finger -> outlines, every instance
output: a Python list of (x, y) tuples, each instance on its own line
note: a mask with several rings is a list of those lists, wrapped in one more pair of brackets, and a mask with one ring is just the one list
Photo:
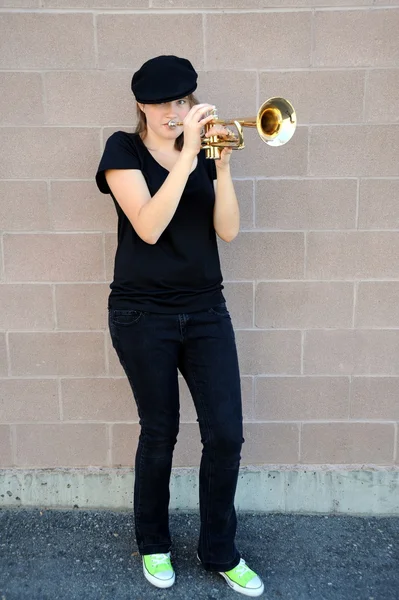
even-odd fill
[(199, 120), (199, 123), (203, 124), (206, 123), (210, 122), (214, 119), (214, 115), (208, 115)]
[(204, 116), (200, 115), (198, 110), (192, 113), (188, 113), (184, 120), (185, 124), (192, 123), (192, 122), (197, 123), (201, 123), (203, 124), (209, 122), (213, 119), (215, 118), (213, 114), (209, 114), (209, 110), (208, 108), (204, 109), (206, 110), (202, 109), (202, 113), (204, 113)]
[(208, 131), (207, 135), (216, 135), (224, 139), (231, 139), (235, 138), (235, 134), (233, 132), (226, 128), (219, 128), (221, 127), (216, 125), (216, 126), (210, 128)]
[(210, 107), (215, 108), (215, 105), (212, 105), (208, 103), (199, 103), (197, 104), (192, 106), (191, 109), (192, 110), (199, 108), (197, 107), (202, 107), (206, 106)]
[(212, 105), (206, 103), (202, 104), (194, 105), (189, 112), (188, 115), (195, 115), (200, 112), (206, 112), (213, 111), (215, 107)]
[(214, 109), (216, 108), (215, 105), (212, 105), (208, 103), (200, 103), (196, 105), (193, 105), (192, 110), (195, 109), (197, 109), (203, 107), (208, 107)]
[(225, 128), (223, 128), (219, 125), (213, 125), (209, 131), (212, 131), (213, 134), (216, 134), (221, 136), (225, 136), (230, 135), (231, 132)]

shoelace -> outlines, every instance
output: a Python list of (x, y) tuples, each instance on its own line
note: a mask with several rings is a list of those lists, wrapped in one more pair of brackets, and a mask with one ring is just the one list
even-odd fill
[(155, 554), (151, 556), (152, 560), (152, 563), (154, 567), (156, 567), (165, 563), (168, 563), (170, 559), (170, 557), (166, 554)]
[(251, 570), (246, 564), (245, 561), (242, 560), (239, 564), (235, 569), (236, 572), (238, 577), (240, 578), (244, 576), (245, 574)]

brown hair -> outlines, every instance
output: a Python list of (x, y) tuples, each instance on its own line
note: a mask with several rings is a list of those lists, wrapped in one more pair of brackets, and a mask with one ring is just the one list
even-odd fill
[[(138, 105), (136, 105), (137, 115), (137, 123), (135, 133), (138, 133), (143, 140), (147, 133), (147, 125), (145, 113), (143, 112)], [(184, 140), (183, 133), (181, 133), (175, 141), (175, 149), (181, 151), (183, 146)], [(199, 102), (193, 94), (188, 94), (187, 98), (190, 108)]]

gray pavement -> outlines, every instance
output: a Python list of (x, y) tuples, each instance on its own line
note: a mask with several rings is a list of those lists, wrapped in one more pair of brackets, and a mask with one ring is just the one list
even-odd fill
[[(212, 600), (237, 599), (246, 597), (229, 589), (220, 575), (204, 571), (195, 559), (199, 522), (198, 514), (171, 512), (170, 524), (173, 537), (173, 556), (176, 573), (176, 584), (168, 590), (157, 590), (143, 578), (141, 563), (134, 541), (132, 513), (80, 510), (0, 509), (0, 600)], [(266, 582), (263, 600), (399, 600), (399, 518), (274, 514), (238, 513), (237, 546), (244, 557)]]

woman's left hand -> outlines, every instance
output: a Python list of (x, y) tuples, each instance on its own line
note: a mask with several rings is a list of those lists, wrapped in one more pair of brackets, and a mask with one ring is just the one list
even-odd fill
[[(221, 140), (231, 140), (235, 137), (233, 132), (226, 127), (220, 124), (214, 124), (209, 130), (206, 134), (206, 137), (209, 137), (213, 135), (217, 135)], [(226, 168), (228, 167), (233, 150), (228, 147), (224, 147), (221, 151), (221, 156), (220, 160), (216, 160), (215, 163), (217, 168)]]

